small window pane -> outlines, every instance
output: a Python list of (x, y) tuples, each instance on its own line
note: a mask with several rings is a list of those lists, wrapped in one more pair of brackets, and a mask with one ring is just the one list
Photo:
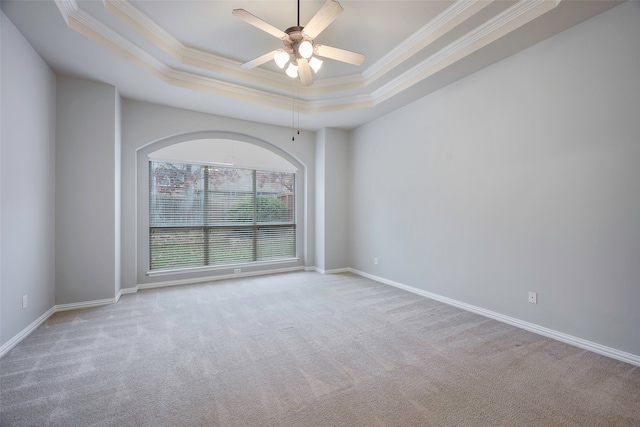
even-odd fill
[(257, 231), (257, 260), (261, 261), (295, 257), (295, 226), (285, 226), (283, 227), (259, 227)]
[(208, 185), (207, 204), (206, 208), (208, 225), (222, 225), (254, 223), (254, 202), (253, 171), (240, 169), (229, 168), (209, 167), (208, 170), (209, 181)]
[(152, 228), (150, 231), (150, 266), (152, 270), (158, 269), (182, 267), (200, 266), (204, 264), (204, 246), (205, 236), (203, 228)]
[(295, 217), (294, 190), (294, 173), (267, 171), (256, 171), (257, 219), (257, 223), (292, 223)]
[(202, 188), (203, 180), (202, 167), (197, 165), (189, 165), (151, 162), (150, 173), (150, 226), (189, 226), (202, 224), (202, 211), (203, 197)]
[(231, 228), (211, 229), (209, 236), (209, 265), (215, 265), (247, 262), (251, 262), (255, 260), (253, 240), (254, 242), (254, 235), (253, 228), (245, 228), (235, 227)]

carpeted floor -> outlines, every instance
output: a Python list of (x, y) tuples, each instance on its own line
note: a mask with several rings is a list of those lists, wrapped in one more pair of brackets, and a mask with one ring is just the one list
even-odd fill
[(1, 426), (576, 426), (640, 426), (640, 368), (613, 360), (355, 275), (324, 275), (301, 272), (142, 291), (121, 297), (119, 304), (56, 314), (0, 360)]

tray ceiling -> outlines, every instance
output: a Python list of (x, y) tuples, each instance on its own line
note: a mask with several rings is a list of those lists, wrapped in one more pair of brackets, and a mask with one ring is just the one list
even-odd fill
[[(300, 127), (314, 129), (329, 126), (351, 128), (396, 108), (620, 3), (612, 1), (503, 0), (413, 1), (341, 1), (344, 12), (317, 38), (316, 42), (366, 54), (366, 62), (360, 67), (326, 59), (311, 87), (302, 87), (271, 62), (249, 71), (239, 68), (242, 63), (280, 47), (281, 41), (230, 15), (233, 8), (242, 8), (283, 30), (296, 24), (296, 1), (230, 1), (113, 0), (99, 1), (57, 0), (53, 1), (3, 1), (2, 9), (50, 66), (58, 73), (101, 81), (116, 86), (123, 96), (221, 115), (289, 126), (292, 112), (299, 114)], [(302, 27), (322, 5), (324, 1), (301, 1), (300, 19)]]

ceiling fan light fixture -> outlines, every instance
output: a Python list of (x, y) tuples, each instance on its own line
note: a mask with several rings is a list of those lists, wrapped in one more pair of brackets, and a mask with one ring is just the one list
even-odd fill
[(317, 73), (321, 67), (323, 63), (323, 61), (315, 57), (312, 57), (309, 61), (309, 66), (313, 69), (314, 73)]
[(294, 78), (298, 77), (298, 66), (291, 62), (285, 72), (289, 77)]
[(312, 55), (314, 50), (311, 42), (307, 40), (303, 40), (298, 47), (298, 52), (302, 58), (309, 59)]
[(233, 9), (232, 14), (253, 26), (277, 38), (284, 44), (284, 48), (276, 49), (257, 58), (239, 65), (246, 70), (250, 70), (273, 59), (277, 66), (281, 69), (286, 69), (285, 73), (292, 78), (300, 78), (300, 85), (307, 87), (314, 83), (312, 73), (318, 73), (323, 62), (315, 57), (323, 57), (355, 65), (362, 65), (365, 59), (365, 55), (325, 45), (315, 44), (316, 37), (344, 11), (337, 0), (327, 0), (309, 21), (305, 27), (300, 26), (300, 0), (298, 0), (298, 18), (297, 25), (290, 27), (283, 31), (242, 9)]
[(283, 50), (279, 50), (274, 56), (274, 61), (279, 68), (283, 69), (285, 65), (286, 65), (290, 58), (289, 53)]

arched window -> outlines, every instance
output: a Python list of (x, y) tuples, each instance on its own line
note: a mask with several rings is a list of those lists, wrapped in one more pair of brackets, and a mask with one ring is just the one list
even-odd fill
[(231, 139), (197, 139), (166, 146), (148, 154), (149, 174), (149, 273), (156, 272), (290, 260), (295, 259), (297, 254), (296, 211), (296, 166), (279, 155), (257, 145)]

